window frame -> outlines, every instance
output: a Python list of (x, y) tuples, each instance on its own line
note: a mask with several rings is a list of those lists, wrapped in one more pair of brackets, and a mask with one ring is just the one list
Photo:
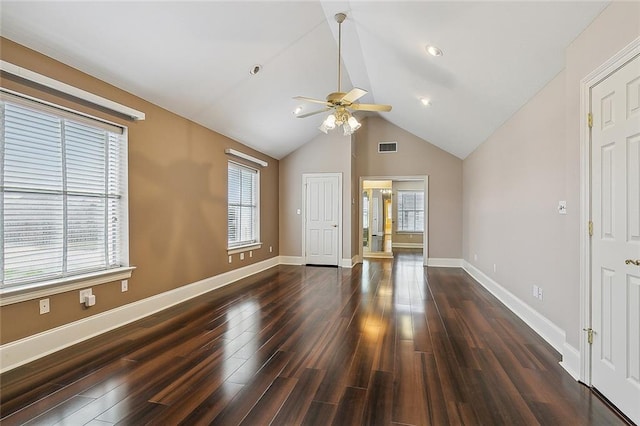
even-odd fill
[[(107, 262), (107, 269), (69, 273), (63, 276), (51, 278), (44, 277), (36, 281), (15, 284), (7, 286), (3, 284), (0, 288), (0, 306), (3, 306), (87, 287), (130, 278), (135, 267), (131, 266), (129, 262), (129, 235), (128, 218), (129, 210), (128, 187), (128, 130), (127, 126), (113, 122), (33, 97), (2, 88), (0, 92), (1, 101), (32, 109), (47, 114), (51, 114), (62, 120), (69, 120), (111, 131), (115, 129), (122, 134), (121, 141), (120, 169), (120, 215), (118, 219), (120, 228), (119, 237), (120, 262), (118, 266), (109, 267)], [(4, 149), (3, 148), (0, 159), (3, 165), (3, 172), (0, 178), (1, 194), (4, 194)], [(1, 212), (4, 216), (4, 195), (0, 201)], [(4, 250), (0, 255), (2, 259), (2, 265), (4, 269)], [(63, 238), (68, 238), (68, 234), (64, 234)], [(63, 168), (61, 173), (67, 172)], [(4, 238), (2, 233), (0, 237)]]
[[(260, 234), (260, 176), (261, 174), (258, 168), (249, 166), (240, 162), (232, 160), (227, 160), (227, 247), (227, 254), (230, 255), (261, 248), (262, 244)], [(231, 166), (240, 170), (244, 169), (254, 173), (254, 198), (255, 202), (254, 213), (254, 239), (250, 241), (242, 241), (231, 245), (229, 242), (229, 210), (230, 204), (229, 170)], [(241, 201), (237, 207), (242, 207)]]
[[(416, 189), (414, 190), (398, 190), (397, 201), (397, 220), (396, 233), (401, 234), (424, 234), (425, 211), (424, 200), (425, 195), (425, 191)], [(399, 229), (401, 213), (407, 211), (414, 211), (414, 226), (415, 224), (415, 212), (423, 212), (423, 226), (422, 230), (415, 230), (417, 229), (409, 230)], [(401, 196), (406, 193), (422, 194), (423, 198), (423, 203), (420, 209), (415, 207), (412, 209), (400, 209), (400, 200)]]

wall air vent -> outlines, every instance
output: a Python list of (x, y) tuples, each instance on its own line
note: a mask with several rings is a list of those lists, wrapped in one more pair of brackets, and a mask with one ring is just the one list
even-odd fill
[(397, 142), (380, 142), (378, 145), (378, 153), (393, 153), (397, 152)]

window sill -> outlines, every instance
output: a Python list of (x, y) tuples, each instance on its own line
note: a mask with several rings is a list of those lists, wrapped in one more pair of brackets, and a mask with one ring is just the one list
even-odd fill
[(396, 231), (396, 234), (417, 234), (421, 235), (425, 233), (422, 231)]
[(231, 255), (258, 249), (262, 247), (262, 243), (260, 242), (256, 242), (258, 243), (254, 243), (246, 245), (233, 247), (227, 249), (228, 256), (229, 255)]
[(135, 267), (129, 266), (86, 274), (36, 283), (28, 284), (5, 288), (0, 290), (0, 306), (4, 306), (75, 290), (116, 281), (130, 278)]

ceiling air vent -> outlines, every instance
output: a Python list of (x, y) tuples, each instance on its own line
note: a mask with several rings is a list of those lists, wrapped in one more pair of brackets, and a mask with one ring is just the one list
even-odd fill
[(397, 152), (397, 142), (380, 142), (378, 145), (378, 153), (393, 153)]

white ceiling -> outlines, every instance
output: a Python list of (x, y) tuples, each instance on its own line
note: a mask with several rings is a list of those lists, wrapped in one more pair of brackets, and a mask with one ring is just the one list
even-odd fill
[[(370, 91), (360, 102), (393, 104), (393, 111), (381, 114), (385, 119), (463, 159), (563, 68), (565, 47), (609, 4), (605, 1), (486, 2), (428, 1), (311, 1), (89, 2), (1, 1), (1, 35), (90, 74), (276, 158), (281, 158), (317, 136), (324, 114), (300, 119), (292, 113), (297, 106), (303, 106), (303, 113), (318, 109), (317, 105), (302, 103), (291, 98), (300, 95), (323, 99), (337, 88), (337, 24), (332, 16), (339, 11), (349, 14), (343, 26), (343, 92), (354, 86)], [(444, 50), (444, 57), (430, 57), (423, 48), (430, 43)], [(255, 63), (264, 66), (261, 72), (253, 77), (248, 73)], [(425, 107), (418, 101), (422, 96), (432, 100), (432, 106)]]

